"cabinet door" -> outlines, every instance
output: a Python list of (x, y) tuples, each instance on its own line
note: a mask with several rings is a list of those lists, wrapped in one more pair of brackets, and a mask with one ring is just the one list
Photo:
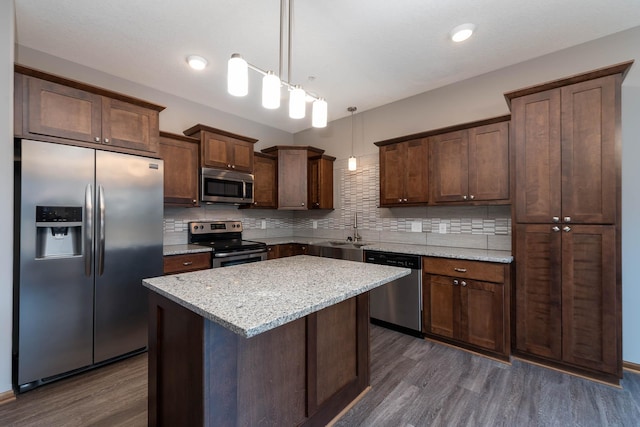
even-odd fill
[(274, 157), (263, 155), (256, 153), (254, 160), (254, 206), (260, 208), (277, 208), (277, 159)]
[(516, 263), (515, 309), (516, 319), (516, 348), (520, 351), (561, 361), (562, 353), (562, 323), (561, 300), (562, 293), (561, 260), (561, 232), (553, 230), (554, 225), (534, 224), (517, 224), (516, 229), (515, 255)]
[(207, 269), (211, 269), (211, 253), (207, 252), (205, 253), (199, 253), (179, 255), (171, 255), (163, 257), (163, 271), (165, 275), (169, 274), (173, 274), (193, 271)]
[(560, 90), (556, 89), (512, 99), (512, 118), (515, 158), (516, 189), (515, 194), (515, 221), (522, 223), (551, 223), (552, 217), (561, 217), (561, 157), (560, 134)]
[(333, 209), (333, 161), (325, 158), (309, 159), (308, 166), (308, 195), (309, 209)]
[(619, 112), (620, 94), (617, 90), (620, 84), (615, 82), (619, 75), (615, 75), (567, 86), (561, 89), (562, 105), (562, 216), (571, 218), (571, 223), (614, 224), (616, 220), (616, 179), (617, 169), (616, 150), (620, 148), (616, 137), (616, 126), (619, 126)]
[(292, 210), (307, 210), (307, 150), (278, 150), (278, 208)]
[(429, 172), (429, 149), (428, 140), (425, 138), (405, 142), (406, 148), (406, 156), (405, 197), (407, 203), (424, 203), (428, 202), (429, 196), (429, 187), (428, 182)]
[(562, 232), (562, 273), (563, 279), (562, 310), (563, 326), (562, 330), (563, 342), (563, 360), (571, 364), (604, 372), (621, 375), (621, 367), (617, 364), (620, 358), (618, 353), (619, 345), (617, 338), (620, 334), (618, 329), (621, 309), (617, 303), (616, 252), (615, 226), (583, 225), (571, 225), (570, 231)]
[(25, 131), (30, 134), (50, 136), (90, 143), (101, 142), (101, 97), (97, 95), (78, 89), (31, 77), (23, 77), (27, 88), (27, 95), (25, 100), (28, 104), (28, 111), (24, 118)]
[(231, 169), (231, 154), (228, 149), (228, 143), (225, 139), (207, 131), (202, 131), (201, 141), (202, 145), (201, 149), (202, 151), (202, 165), (206, 167), (229, 169)]
[(102, 97), (102, 142), (106, 145), (143, 151), (158, 154), (159, 136), (159, 131), (158, 112), (156, 111), (111, 98)]
[(254, 165), (254, 144), (249, 142), (237, 140), (229, 143), (229, 149), (231, 152), (231, 169), (242, 172), (252, 173)]
[(507, 121), (469, 129), (468, 183), (469, 199), (479, 201), (508, 200), (510, 196), (509, 191), (509, 125)]
[(453, 285), (453, 281), (452, 277), (425, 274), (424, 279), (425, 286), (424, 293), (424, 320), (426, 332), (450, 338), (457, 338), (455, 335), (458, 322), (459, 311), (454, 308), (460, 303), (455, 301), (459, 296), (459, 292), (456, 286)]
[(504, 305), (503, 285), (492, 283), (460, 279), (460, 325), (459, 336), (462, 341), (496, 352), (504, 352)]
[(431, 201), (435, 203), (444, 202), (459, 202), (465, 200), (463, 197), (469, 195), (468, 184), (468, 132), (465, 130), (439, 135), (429, 138), (431, 186)]
[(177, 206), (199, 206), (199, 140), (187, 141), (185, 137), (173, 138), (167, 135), (162, 135), (160, 139), (159, 152), (160, 156), (164, 161), (164, 203)]
[(279, 258), (280, 256), (279, 250), (281, 245), (270, 245), (268, 246), (267, 247), (267, 258), (268, 260), (275, 259)]
[(405, 170), (406, 144), (398, 143), (380, 147), (379, 151), (380, 163), (380, 203), (382, 206), (389, 205), (397, 205), (403, 203), (405, 192), (405, 179), (404, 181)]

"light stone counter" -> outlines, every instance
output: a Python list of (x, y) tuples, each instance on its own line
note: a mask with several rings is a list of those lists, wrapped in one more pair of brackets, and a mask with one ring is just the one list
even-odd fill
[(213, 248), (198, 245), (188, 244), (178, 244), (174, 245), (163, 245), (163, 256), (173, 255), (177, 255), (195, 253), (207, 252), (211, 252)]
[(260, 262), (153, 278), (143, 280), (143, 285), (155, 292), (224, 327), (245, 338), (249, 338), (338, 303), (396, 279), (410, 274), (410, 269), (308, 256), (296, 256)]

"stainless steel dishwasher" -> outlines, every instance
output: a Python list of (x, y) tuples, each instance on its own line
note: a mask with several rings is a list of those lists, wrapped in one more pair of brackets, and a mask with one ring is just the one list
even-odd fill
[(364, 254), (365, 262), (370, 263), (410, 268), (411, 274), (374, 289), (370, 293), (370, 318), (373, 323), (413, 335), (422, 336), (422, 297), (421, 272), (422, 268), (420, 256), (366, 250)]

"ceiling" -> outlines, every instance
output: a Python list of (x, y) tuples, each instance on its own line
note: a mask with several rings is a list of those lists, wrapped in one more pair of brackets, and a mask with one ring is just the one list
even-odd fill
[[(329, 121), (348, 116), (347, 107), (356, 106), (360, 112), (449, 84), (640, 25), (640, 0), (454, 0), (298, 0), (293, 2), (293, 20), (290, 82), (327, 99)], [(15, 0), (18, 44), (77, 63), (263, 124), (294, 133), (311, 127), (310, 106), (305, 119), (289, 119), (285, 97), (279, 111), (261, 108), (261, 76), (251, 71), (248, 97), (236, 98), (226, 93), (226, 63), (232, 53), (241, 53), (247, 61), (263, 69), (278, 71), (279, 59), (280, 1), (276, 0), (122, 0), (97, 1), (76, 0)], [(452, 28), (468, 21), (478, 26), (472, 38), (459, 44), (451, 42), (448, 35)], [(204, 71), (196, 72), (187, 67), (185, 57), (195, 53), (207, 58), (210, 64)]]

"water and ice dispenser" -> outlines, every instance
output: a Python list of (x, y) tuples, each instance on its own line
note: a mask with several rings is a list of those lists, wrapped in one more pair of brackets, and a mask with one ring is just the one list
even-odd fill
[(82, 220), (83, 210), (82, 206), (36, 206), (36, 258), (54, 258), (78, 256), (82, 255)]

